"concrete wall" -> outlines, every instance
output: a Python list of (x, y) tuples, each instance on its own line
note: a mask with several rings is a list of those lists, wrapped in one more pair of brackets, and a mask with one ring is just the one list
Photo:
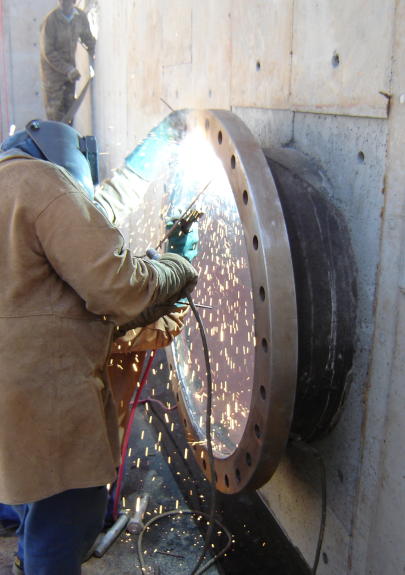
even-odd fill
[[(170, 111), (159, 98), (163, 97), (173, 108), (230, 108), (245, 121), (263, 147), (292, 146), (310, 156), (322, 171), (331, 196), (347, 217), (358, 269), (359, 317), (353, 384), (342, 420), (330, 436), (317, 444), (326, 462), (328, 485), (328, 510), (324, 547), (318, 574), (398, 574), (405, 571), (405, 549), (402, 543), (405, 512), (405, 472), (401, 447), (404, 434), (405, 281), (404, 260), (404, 165), (405, 85), (405, 0), (177, 0), (99, 0), (99, 34), (93, 92), (93, 108), (86, 104), (76, 118), (76, 127), (85, 133), (93, 127), (99, 143), (102, 177), (106, 177), (145, 134)], [(289, 538), (311, 565), (315, 551), (321, 508), (318, 468), (310, 458), (288, 451), (274, 477), (259, 492)], [(31, 49), (18, 45), (15, 33), (22, 20), (8, 29), (9, 56), (19, 67), (6, 66), (13, 89), (14, 112), (19, 128), (33, 115), (26, 112), (26, 100), (16, 86), (23, 86), (22, 61), (37, 65), (37, 46)], [(33, 68), (29, 96), (40, 109)], [(13, 22), (13, 3), (3, 0), (4, 19)], [(38, 3), (44, 15), (50, 9), (48, 0)], [(86, 70), (86, 54), (79, 54), (79, 67)], [(24, 35), (37, 33), (37, 26), (30, 25)]]
[[(36, 118), (45, 118), (39, 66), (40, 50), (40, 25), (46, 15), (58, 5), (57, 0), (41, 0), (40, 2), (1, 0), (2, 14), (5, 66), (3, 75), (2, 57), (0, 55), (0, 95), (1, 109), (0, 120), (2, 140), (8, 135), (9, 126), (15, 124), (17, 130), (22, 129), (29, 120)], [(83, 109), (78, 117), (78, 130), (89, 134), (92, 130), (91, 97), (89, 93), (83, 105)], [(79, 44), (77, 57), (78, 65), (82, 74), (82, 79), (76, 84), (76, 90), (78, 94), (89, 76), (88, 56), (85, 50)], [(86, 4), (85, 0), (78, 0), (77, 5), (84, 10)]]
[[(5, 83), (2, 64), (0, 58), (0, 69), (1, 124), (3, 140), (8, 134), (7, 113), (8, 108), (9, 125), (16, 124), (17, 130), (24, 127), (31, 118), (45, 118), (39, 69), (40, 43), (40, 33), (39, 28), (43, 19), (57, 4), (56, 0), (41, 0), (41, 2), (2, 0), (2, 12), (5, 68)], [(7, 94), (7, 107), (6, 104), (6, 92)]]

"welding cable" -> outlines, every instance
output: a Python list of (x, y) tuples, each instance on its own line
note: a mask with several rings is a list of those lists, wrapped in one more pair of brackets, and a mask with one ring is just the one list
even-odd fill
[(134, 401), (125, 435), (122, 449), (121, 464), (119, 470), (117, 482), (116, 493), (114, 503), (113, 516), (115, 522), (117, 519), (117, 513), (123, 476), (124, 464), (127, 453), (129, 438), (135, 412), (142, 391), (145, 384), (151, 368), (156, 351), (156, 349), (152, 351), (138, 390)]
[[(150, 525), (162, 518), (174, 515), (181, 515), (188, 514), (202, 516), (209, 520), (210, 527), (217, 523), (226, 534), (228, 538), (228, 543), (223, 549), (196, 573), (196, 575), (200, 575), (206, 571), (210, 567), (227, 552), (231, 545), (232, 541), (231, 533), (229, 531), (223, 524), (216, 519), (213, 519), (212, 516), (204, 513), (192, 510), (177, 510), (163, 513), (154, 517), (147, 522), (139, 535), (138, 542), (138, 553), (141, 565), (142, 573), (146, 573), (146, 567), (143, 559), (142, 544), (143, 535)], [(195, 569), (191, 572), (194, 573)]]
[[(148, 398), (141, 400), (138, 401), (138, 404), (144, 404), (142, 403), (152, 402), (157, 404), (165, 411), (173, 411), (173, 410), (177, 409), (177, 405), (173, 405), (175, 406), (169, 408), (167, 407), (160, 401), (151, 397), (148, 397)], [(134, 402), (131, 402), (130, 405), (133, 405)]]
[[(199, 313), (192, 299), (189, 291), (185, 289), (186, 296), (191, 308), (198, 323), (204, 352), (204, 357), (206, 366), (207, 386), (206, 428), (206, 437), (211, 477), (211, 506), (209, 518), (209, 527), (206, 535), (204, 547), (197, 563), (190, 575), (195, 575), (203, 560), (208, 550), (214, 527), (214, 520), (216, 497), (216, 476), (212, 446), (211, 433), (212, 390), (212, 377), (210, 365), (208, 345), (205, 329)], [(203, 571), (199, 571), (201, 574)]]
[[(209, 515), (195, 510), (188, 511), (188, 513), (204, 515), (209, 518), (209, 527), (205, 539), (204, 546), (197, 563), (189, 575), (201, 575), (208, 567), (222, 556), (230, 546), (231, 538), (225, 549), (211, 560), (207, 564), (204, 568), (199, 570), (200, 565), (201, 565), (208, 550), (213, 533), (215, 520), (216, 488), (216, 475), (215, 470), (211, 436), (212, 389), (212, 377), (210, 365), (208, 345), (205, 329), (199, 313), (194, 304), (189, 291), (185, 288), (185, 294), (199, 326), (202, 342), (206, 367), (207, 385), (206, 429), (206, 438), (211, 478), (211, 503)], [(155, 517), (148, 525), (159, 518), (176, 512), (168, 512)], [(140, 550), (140, 561), (143, 562), (142, 553)], [(141, 548), (138, 541), (138, 552)], [(129, 426), (133, 423), (131, 419)], [(131, 410), (131, 417), (133, 412)]]
[[(0, 0), (0, 29), (2, 49), (3, 76), (4, 85), (5, 99), (6, 116), (7, 122), (7, 131), (9, 132), (10, 127), (9, 122), (8, 102), (7, 91), (6, 75), (5, 64), (5, 55), (4, 40), (3, 23), (3, 19), (2, 17), (3, 13), (2, 4), (2, 0)], [(3, 123), (1, 120), (1, 140), (3, 140)]]
[(312, 454), (319, 462), (321, 474), (322, 496), (322, 507), (320, 528), (317, 545), (314, 562), (311, 572), (311, 575), (316, 575), (318, 565), (324, 536), (326, 521), (327, 498), (326, 485), (326, 472), (324, 463), (321, 455), (319, 451), (303, 442), (298, 436), (291, 434), (292, 440), (289, 445), (305, 452)]

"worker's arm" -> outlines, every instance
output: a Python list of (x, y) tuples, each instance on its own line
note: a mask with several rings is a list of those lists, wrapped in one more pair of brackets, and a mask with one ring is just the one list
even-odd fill
[[(58, 275), (77, 292), (85, 302), (88, 310), (97, 315), (107, 316), (120, 326), (141, 314), (152, 303), (172, 305), (180, 296), (182, 288), (187, 287), (193, 289), (198, 277), (191, 265), (179, 256), (173, 255), (164, 256), (161, 261), (152, 263), (142, 258), (133, 257), (129, 250), (123, 249), (124, 241), (120, 233), (94, 206), (85, 194), (81, 192), (70, 176), (60, 168), (55, 183), (56, 196), (36, 218), (36, 231), (38, 239), (46, 257)], [(45, 165), (47, 171), (52, 168)]]
[(143, 198), (150, 183), (143, 180), (124, 165), (114, 171), (112, 177), (105, 180), (95, 189), (94, 202), (102, 207), (110, 222), (117, 225), (130, 213), (136, 210), (143, 201)]
[(82, 20), (82, 30), (79, 37), (81, 42), (87, 50), (92, 60), (95, 56), (96, 40), (92, 34), (90, 28), (88, 20), (86, 14), (81, 14)]
[(52, 18), (47, 17), (41, 27), (40, 44), (41, 54), (52, 67), (58, 72), (67, 76), (72, 69), (71, 64), (65, 61), (62, 57), (59, 51), (55, 50), (56, 30)]
[(154, 323), (144, 328), (131, 329), (122, 337), (115, 339), (111, 352), (118, 353), (137, 352), (163, 348), (169, 346), (174, 340), (174, 338), (180, 334), (184, 327), (184, 319), (189, 310), (188, 306), (177, 311), (164, 316)]

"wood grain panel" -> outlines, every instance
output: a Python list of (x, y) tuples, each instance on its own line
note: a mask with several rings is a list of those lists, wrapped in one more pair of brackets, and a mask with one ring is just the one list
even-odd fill
[(395, 0), (352, 0), (348, 3), (337, 0), (310, 1), (306, 0), (295, 0), (293, 42), (292, 81), (292, 109), (303, 111), (378, 117), (387, 117), (387, 98), (378, 92), (390, 93), (392, 42), (395, 7)]
[(237, 106), (284, 109), (289, 108), (290, 76), (291, 60), (293, 0), (233, 0), (232, 5), (232, 105)]

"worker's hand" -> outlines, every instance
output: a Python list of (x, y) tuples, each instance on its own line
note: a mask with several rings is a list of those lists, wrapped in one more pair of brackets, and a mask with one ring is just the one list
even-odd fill
[(120, 336), (132, 329), (143, 328), (153, 324), (162, 317), (172, 313), (181, 311), (183, 309), (173, 305), (166, 305), (160, 306), (153, 304), (147, 308), (140, 314), (135, 318), (129, 322), (122, 326), (120, 326)]
[(185, 288), (191, 293), (198, 282), (198, 273), (186, 259), (176, 254), (165, 254), (158, 260), (153, 260), (149, 262), (157, 270), (159, 277), (159, 294), (154, 303), (157, 305), (173, 305), (181, 299), (185, 297)]
[[(169, 244), (168, 247), (168, 253), (177, 254), (187, 259), (191, 263), (198, 252), (198, 247), (199, 235), (198, 224), (195, 220), (191, 225), (186, 227), (181, 224), (178, 225), (170, 235), (168, 239)], [(166, 230), (169, 231), (176, 223), (181, 214), (179, 209), (179, 214), (166, 219)]]
[(77, 69), (73, 69), (68, 73), (68, 77), (69, 81), (73, 83), (81, 78), (81, 74), (80, 73)]

